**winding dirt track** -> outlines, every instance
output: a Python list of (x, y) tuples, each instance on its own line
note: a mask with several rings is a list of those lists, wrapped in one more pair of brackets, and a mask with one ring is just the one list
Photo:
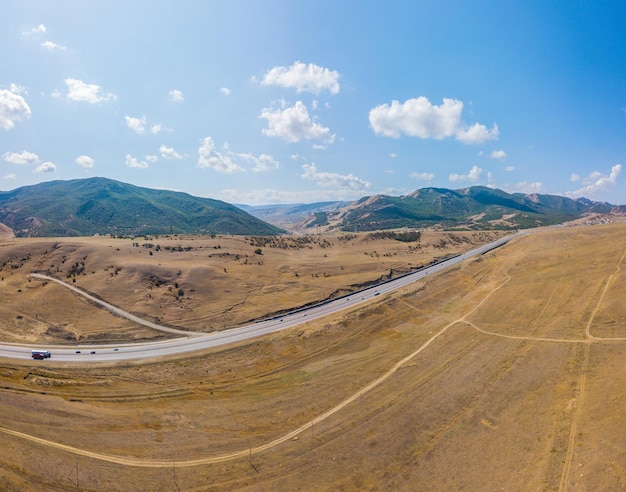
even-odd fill
[(141, 325), (160, 331), (183, 335), (190, 337), (197, 337), (203, 335), (200, 333), (175, 329), (154, 323), (127, 312), (107, 302), (92, 295), (87, 292), (68, 283), (47, 275), (36, 273), (31, 273), (30, 276), (41, 280), (52, 281), (57, 283), (64, 287), (69, 289), (80, 295), (101, 306), (118, 316), (126, 318)]
[(474, 312), (496, 292), (509, 282), (510, 277), (491, 291), (469, 312), (444, 327), (416, 350), (399, 361), (385, 373), (346, 399), (324, 413), (282, 436), (259, 446), (221, 455), (180, 461), (169, 461), (131, 458), (94, 452), (50, 441), (42, 438), (1, 427), (0, 432), (20, 438), (43, 446), (68, 452), (78, 455), (121, 465), (148, 468), (168, 468), (174, 465), (180, 467), (189, 467), (213, 464), (246, 457), (273, 448), (293, 438), (335, 414), (386, 381), (404, 365), (423, 351), (451, 327), (458, 323), (465, 323), (483, 334), (512, 339), (529, 340), (541, 342), (574, 343), (585, 343), (585, 354), (578, 385), (578, 405), (571, 424), (567, 453), (562, 472), (559, 490), (566, 490), (574, 452), (578, 420), (580, 416), (585, 389), (590, 348), (593, 343), (602, 343), (620, 341), (626, 341), (626, 338), (601, 338), (593, 336), (590, 332), (590, 328), (596, 315), (613, 280), (620, 273), (621, 264), (626, 256), (626, 249), (617, 265), (616, 271), (608, 279), (585, 327), (585, 339), (564, 339), (505, 335), (484, 330), (466, 319), (470, 315)]
[(424, 350), (452, 326), (463, 321), (478, 308), (494, 293), (507, 283), (508, 279), (492, 290), (470, 311), (462, 317), (448, 324), (412, 353), (402, 359), (386, 372), (351, 396), (324, 413), (286, 434), (263, 445), (217, 456), (180, 461), (168, 461), (130, 458), (94, 452), (54, 442), (41, 438), (2, 427), (0, 427), (0, 432), (30, 441), (44, 446), (69, 452), (78, 455), (122, 465), (147, 468), (170, 468), (174, 464), (178, 467), (189, 467), (212, 464), (241, 458), (270, 449), (291, 439), (335, 414), (387, 380), (404, 365)]

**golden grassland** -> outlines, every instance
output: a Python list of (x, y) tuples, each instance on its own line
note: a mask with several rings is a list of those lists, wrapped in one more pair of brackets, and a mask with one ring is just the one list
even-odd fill
[(110, 315), (56, 283), (43, 282), (27, 277), (33, 271), (43, 272), (82, 288), (126, 310), (151, 320), (188, 330), (207, 332), (229, 328), (263, 317), (356, 290), (362, 285), (390, 275), (396, 276), (433, 260), (461, 252), (504, 234), (493, 232), (465, 233), (424, 232), (419, 242), (403, 242), (391, 239), (377, 239), (370, 234), (348, 234), (336, 236), (296, 236), (272, 238), (221, 236), (215, 237), (173, 236), (145, 239), (72, 238), (54, 239), (13, 239), (0, 242), (0, 294), (3, 300), (0, 310), (0, 339), (10, 342), (26, 341), (44, 343), (146, 341), (160, 338), (164, 335), (120, 319), (112, 320)]
[[(539, 231), (512, 241), (505, 247), (342, 314), (223, 349), (158, 360), (88, 365), (0, 360), (0, 489), (5, 490), (610, 490), (626, 490), (626, 374), (623, 355), (626, 344), (624, 264), (626, 225), (610, 225)], [(165, 336), (110, 315), (56, 284), (27, 279), (30, 270), (48, 271), (134, 313), (199, 332), (220, 329), (338, 294), (371, 280), (456, 252), (486, 239), (459, 234), (454, 241), (446, 232), (422, 236), (421, 247), (384, 239), (316, 237), (313, 244), (271, 247), (240, 238), (160, 238), (148, 241), (102, 239), (25, 240), (7, 239), (0, 243), (2, 304), (0, 336), (6, 341), (49, 343), (149, 340)], [(299, 428), (304, 430), (263, 451), (255, 450)], [(133, 460), (133, 467), (89, 456), (84, 451), (119, 460)], [(347, 400), (351, 402), (322, 420), (318, 418)], [(141, 246), (145, 242), (161, 245), (160, 252)], [(26, 436), (42, 437), (47, 442), (34, 442)]]

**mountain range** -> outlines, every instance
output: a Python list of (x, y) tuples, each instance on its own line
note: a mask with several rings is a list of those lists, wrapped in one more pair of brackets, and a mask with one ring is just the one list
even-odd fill
[(580, 218), (588, 214), (625, 214), (626, 207), (581, 198), (575, 199), (555, 195), (514, 193), (478, 186), (455, 190), (439, 188), (423, 188), (402, 196), (375, 195), (352, 202), (326, 202), (293, 205), (237, 206), (217, 200), (196, 197), (185, 193), (139, 187), (105, 178), (95, 178), (46, 182), (0, 193), (0, 224), (10, 228), (17, 237), (78, 236), (105, 234), (120, 236), (175, 233), (180, 234), (276, 235), (290, 231), (308, 232), (335, 231), (366, 231), (403, 228), (439, 227), (465, 229), (513, 229), (552, 225)]
[(70, 236), (83, 236), (99, 234), (109, 234), (118, 236), (174, 233), (185, 234), (276, 235), (285, 232), (279, 228), (262, 221), (240, 209), (222, 201), (196, 197), (185, 193), (144, 188), (100, 177), (84, 179), (46, 182), (0, 193), (0, 222), (11, 228), (17, 237)]

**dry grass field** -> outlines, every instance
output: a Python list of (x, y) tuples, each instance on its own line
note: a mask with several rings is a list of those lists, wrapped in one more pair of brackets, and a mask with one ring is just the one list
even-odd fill
[[(376, 298), (358, 309), (224, 349), (159, 360), (87, 365), (0, 360), (0, 490), (626, 490), (626, 374), (623, 354), (626, 346), (625, 268), (626, 225), (614, 225), (544, 230), (514, 240), (505, 247), (396, 292)], [(3, 239), (0, 243), (0, 339), (40, 344), (151, 340), (166, 336), (113, 317), (56, 284), (29, 279), (29, 271), (47, 271), (138, 315), (195, 331), (217, 330), (342, 293), (358, 285), (471, 247), (488, 238), (435, 232), (422, 235), (421, 247), (388, 239), (315, 237), (300, 245), (297, 236), (273, 247), (242, 238), (162, 238), (138, 241), (97, 238), (50, 240)]]

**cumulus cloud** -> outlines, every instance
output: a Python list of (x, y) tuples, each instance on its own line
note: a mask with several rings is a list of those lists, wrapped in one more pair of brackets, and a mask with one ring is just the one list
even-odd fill
[(148, 163), (144, 161), (140, 161), (136, 158), (135, 158), (131, 156), (133, 155), (127, 154), (125, 159), (125, 163), (128, 167), (133, 168), (141, 169), (145, 169), (149, 167)]
[(92, 104), (114, 100), (118, 97), (114, 93), (103, 93), (102, 88), (95, 84), (89, 84), (77, 79), (68, 78), (64, 80), (67, 87), (67, 98), (72, 101), (93, 103)]
[(371, 188), (371, 183), (357, 177), (352, 174), (344, 175), (338, 173), (318, 172), (316, 164), (303, 164), (304, 173), (300, 176), (304, 179), (313, 181), (318, 185), (324, 187), (329, 187), (342, 188), (356, 190), (363, 190)]
[(25, 165), (33, 165), (39, 163), (39, 158), (37, 154), (25, 150), (19, 153), (11, 152), (7, 152), (3, 154), (3, 159), (7, 162), (14, 164)]
[(401, 103), (395, 100), (388, 104), (382, 104), (370, 110), (369, 119), (371, 127), (376, 134), (394, 138), (404, 135), (427, 139), (441, 139), (453, 137), (466, 144), (475, 144), (482, 143), (488, 140), (497, 139), (499, 132), (497, 124), (490, 130), (482, 124), (476, 123), (470, 126), (462, 122), (461, 117), (464, 102), (454, 99), (444, 98), (441, 106), (434, 105), (425, 97), (421, 96)]
[(94, 159), (88, 156), (84, 155), (79, 155), (75, 160), (76, 163), (80, 166), (86, 169), (90, 169), (94, 167)]
[(53, 163), (48, 161), (41, 164), (32, 172), (37, 173), (51, 173), (56, 172), (56, 165)]
[(477, 123), (467, 128), (459, 129), (456, 134), (456, 139), (467, 144), (478, 144), (483, 143), (489, 140), (494, 140), (498, 138), (499, 134), (498, 126), (494, 124), (493, 128), (490, 130), (484, 125)]
[(261, 82), (262, 85), (274, 85), (286, 88), (295, 88), (298, 93), (303, 92), (310, 92), (316, 94), (327, 91), (333, 94), (338, 94), (340, 90), (340, 86), (338, 81), (340, 76), (338, 72), (313, 64), (305, 64), (297, 60), (294, 64), (289, 67), (275, 67), (268, 71)]
[(160, 133), (163, 129), (163, 128), (162, 124), (158, 123), (159, 124), (155, 124), (150, 127), (150, 132), (154, 134), (156, 134)]
[(46, 26), (42, 24), (39, 25), (39, 26), (32, 28), (28, 31), (22, 32), (23, 37), (24, 36), (28, 36), (34, 34), (46, 33)]
[(410, 174), (410, 178), (418, 180), (429, 181), (431, 181), (436, 176), (432, 173), (429, 173), (425, 172), (421, 173), (413, 172)]
[(142, 118), (131, 117), (129, 116), (125, 116), (125, 119), (127, 127), (139, 134), (143, 134), (145, 131), (145, 126), (147, 123), (146, 117), (142, 115)]
[(9, 91), (14, 93), (15, 94), (22, 94), (27, 95), (27, 88), (18, 84), (12, 83), (9, 86)]
[(573, 198), (586, 197), (593, 196), (611, 189), (616, 185), (618, 176), (620, 175), (622, 168), (621, 164), (617, 164), (611, 167), (610, 175), (606, 175), (597, 171), (592, 172), (586, 177), (581, 179), (578, 175), (572, 175), (572, 177), (578, 177), (577, 181), (581, 181), (584, 186), (578, 189), (578, 190), (566, 192), (566, 196)]
[(170, 100), (170, 101), (174, 102), (179, 103), (184, 101), (184, 97), (182, 92), (180, 90), (174, 89), (169, 92)]
[(280, 168), (280, 163), (271, 156), (267, 154), (262, 154), (258, 157), (252, 154), (248, 153), (233, 153), (237, 158), (247, 162), (252, 165), (251, 171), (256, 172), (265, 172), (275, 170)]
[(581, 178), (578, 174), (574, 173), (572, 173), (570, 177), (570, 181), (573, 182), (577, 182), (581, 180)]
[(507, 185), (503, 186), (503, 190), (509, 193), (539, 194), (544, 193), (544, 188), (542, 182), (531, 182), (523, 181), (513, 185)]
[(468, 173), (463, 175), (459, 174), (453, 173), (449, 175), (449, 180), (452, 182), (459, 182), (463, 181), (476, 182), (480, 179), (483, 173), (483, 169), (482, 169), (477, 166), (473, 166)]
[(158, 156), (154, 155), (146, 155), (145, 157), (146, 161), (150, 162), (151, 163), (156, 163), (158, 160)]
[(490, 157), (494, 159), (505, 159), (507, 156), (506, 152), (502, 150), (495, 150), (491, 152)]
[(2, 89), (0, 92), (0, 128), (7, 130), (14, 128), (16, 122), (30, 118), (31, 114), (30, 108), (23, 97), (19, 94), (10, 90)]
[(222, 94), (227, 96), (231, 94), (231, 90), (229, 88), (225, 87), (221, 87), (220, 90), (220, 91)]
[(201, 141), (201, 145), (198, 151), (199, 157), (197, 167), (202, 168), (209, 168), (222, 173), (229, 174), (246, 171), (245, 169), (234, 163), (231, 157), (218, 151), (211, 137), (206, 137)]
[(66, 47), (58, 44), (51, 41), (46, 41), (41, 43), (41, 46), (45, 49), (49, 51), (54, 51), (56, 50), (61, 51), (66, 50)]
[(254, 155), (251, 153), (241, 153), (230, 150), (228, 143), (224, 143), (221, 151), (219, 151), (210, 137), (206, 137), (202, 142), (202, 145), (199, 150), (199, 156), (198, 167), (203, 168), (211, 168), (219, 172), (225, 173), (246, 172), (246, 165), (251, 172), (269, 172), (280, 168), (280, 162), (275, 159), (270, 155), (266, 154)]
[(160, 155), (165, 159), (171, 160), (174, 159), (179, 160), (183, 158), (183, 156), (177, 153), (173, 148), (165, 146), (166, 145), (161, 145), (159, 149)]
[(278, 137), (289, 142), (295, 143), (303, 139), (312, 140), (322, 140), (327, 145), (334, 141), (335, 135), (330, 133), (329, 129), (312, 120), (305, 105), (301, 101), (297, 101), (293, 107), (286, 107), (286, 103), (282, 101), (281, 108), (276, 109), (264, 108), (259, 117), (267, 120), (268, 127), (262, 130), (263, 134), (274, 137)]

